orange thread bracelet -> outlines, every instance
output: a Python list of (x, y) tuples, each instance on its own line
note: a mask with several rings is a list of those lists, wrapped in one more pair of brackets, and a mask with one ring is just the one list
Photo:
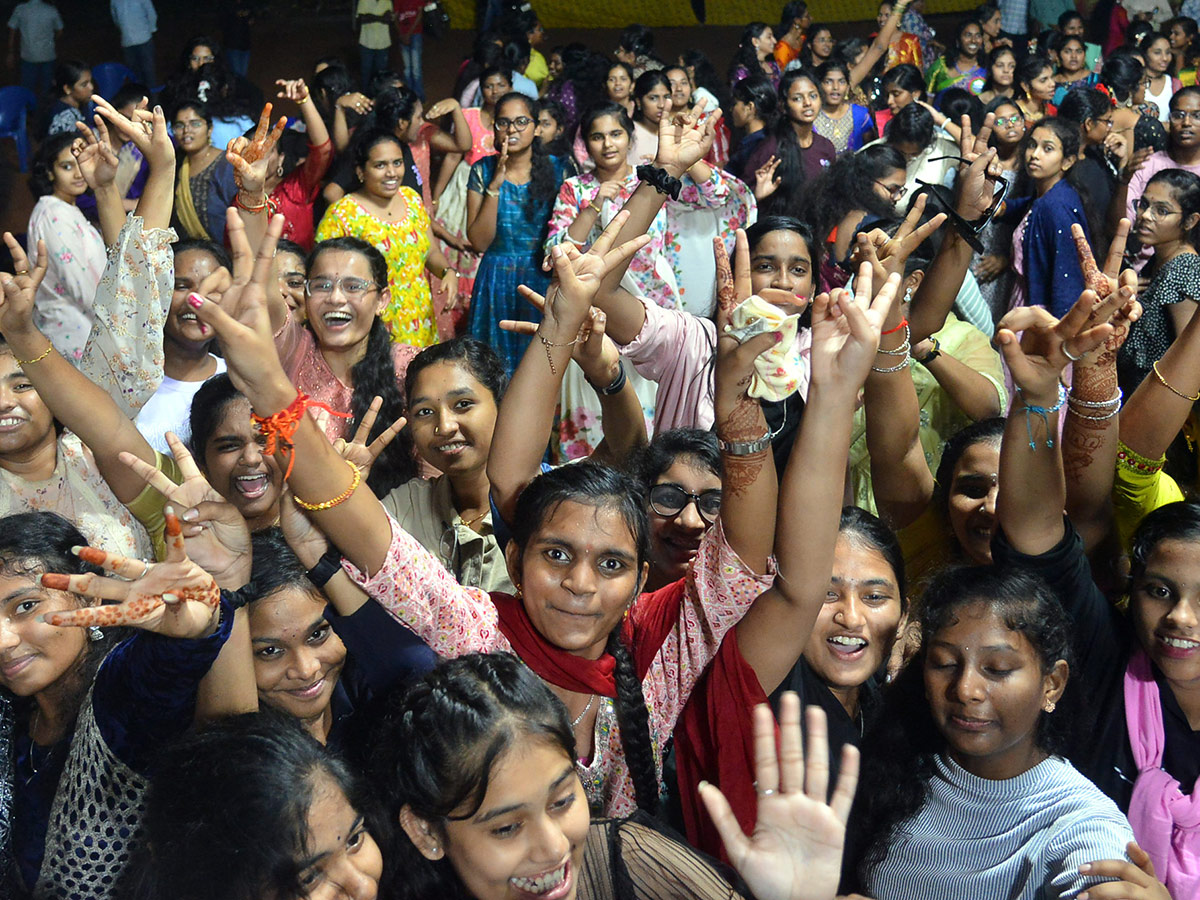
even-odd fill
[(285, 480), (291, 475), (294, 463), (294, 448), (293, 437), (306, 410), (313, 407), (321, 409), (336, 417), (350, 418), (351, 414), (336, 411), (324, 404), (310, 399), (304, 392), (298, 391), (297, 396), (293, 402), (283, 410), (265, 417), (252, 413), (251, 420), (258, 426), (266, 441), (264, 451), (269, 454), (285, 451), (289, 453), (288, 465), (284, 475)]
[(906, 317), (904, 317), (897, 326), (891, 329), (881, 332), (881, 336), (896, 333), (908, 327), (909, 323)]

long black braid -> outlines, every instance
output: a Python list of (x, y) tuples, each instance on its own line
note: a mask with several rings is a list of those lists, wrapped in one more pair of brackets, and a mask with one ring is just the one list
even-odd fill
[(649, 714), (642, 689), (630, 651), (621, 639), (619, 626), (610, 634), (606, 649), (615, 659), (614, 676), (616, 687), (615, 709), (627, 765), (634, 784), (638, 808), (654, 816), (659, 812), (660, 790), (652, 738), (650, 733)]

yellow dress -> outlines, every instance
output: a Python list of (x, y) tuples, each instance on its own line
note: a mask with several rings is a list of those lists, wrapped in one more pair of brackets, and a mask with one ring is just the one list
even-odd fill
[(400, 189), (406, 201), (408, 215), (395, 223), (381, 220), (358, 202), (352, 194), (347, 195), (328, 208), (317, 229), (316, 241), (345, 236), (357, 237), (378, 248), (387, 260), (390, 298), (380, 317), (388, 326), (394, 341), (420, 347), (430, 346), (437, 342), (437, 329), (431, 294), (423, 267), (430, 248), (428, 235), (430, 220), (418, 193), (403, 185)]

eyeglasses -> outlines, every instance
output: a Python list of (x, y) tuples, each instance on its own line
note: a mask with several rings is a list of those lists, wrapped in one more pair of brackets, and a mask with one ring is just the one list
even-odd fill
[(535, 121), (527, 116), (521, 116), (514, 119), (502, 118), (498, 118), (494, 120), (495, 128), (500, 131), (508, 131), (511, 127), (515, 127), (517, 131), (524, 131)]
[(332, 295), (336, 288), (340, 288), (343, 294), (348, 298), (354, 299), (379, 286), (375, 282), (354, 277), (346, 276), (335, 280), (326, 278), (311, 279), (305, 282), (306, 293), (312, 298), (320, 298)]
[(183, 122), (176, 122), (172, 124), (172, 130), (177, 133), (188, 131), (189, 132), (202, 130), (208, 125), (204, 120), (194, 119)]
[(1149, 217), (1160, 221), (1176, 214), (1181, 214), (1181, 210), (1175, 210), (1162, 203), (1151, 203), (1144, 198), (1139, 198), (1133, 205), (1136, 212), (1141, 213), (1145, 213)]
[(1024, 123), (1024, 116), (1021, 114), (1015, 114), (1008, 117), (997, 117), (994, 121), (995, 127), (1006, 128), (1015, 125)]
[(710, 524), (714, 523), (720, 512), (723, 492), (719, 489), (712, 489), (696, 494), (688, 492), (673, 484), (661, 484), (653, 487), (650, 492), (650, 506), (655, 513), (665, 518), (674, 518), (682, 513), (690, 503), (694, 503), (701, 517)]
[(200, 64), (207, 64), (215, 61), (215, 56), (211, 55), (191, 55), (189, 58), (190, 62)]
[(1170, 120), (1178, 122), (1191, 121), (1200, 123), (1200, 110), (1192, 110), (1174, 109), (1170, 111)]
[(907, 185), (903, 184), (894, 186), (888, 184), (880, 180), (876, 180), (874, 184), (880, 187), (887, 192), (890, 198), (894, 202), (899, 202), (906, 194), (908, 189)]

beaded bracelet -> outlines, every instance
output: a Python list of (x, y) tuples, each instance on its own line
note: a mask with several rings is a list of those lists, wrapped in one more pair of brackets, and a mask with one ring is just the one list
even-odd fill
[(347, 489), (332, 499), (318, 503), (308, 503), (293, 495), (293, 498), (298, 506), (307, 511), (321, 511), (333, 508), (341, 504), (352, 495), (361, 483), (361, 469), (353, 462), (349, 460), (343, 460), (351, 469), (353, 474), (351, 483)]
[(1120, 408), (1118, 407), (1105, 414), (1099, 415), (1087, 415), (1081, 412), (1072, 405), (1068, 404), (1068, 413), (1073, 414), (1078, 418), (1093, 421), (1105, 421), (1113, 418), (1119, 414)]
[(1029, 438), (1029, 445), (1031, 449), (1036, 450), (1036, 442), (1032, 433), (1032, 426), (1030, 420), (1030, 412), (1040, 416), (1047, 430), (1046, 447), (1051, 448), (1055, 445), (1051, 436), (1052, 432), (1047, 415), (1059, 412), (1067, 400), (1067, 389), (1060, 383), (1058, 387), (1058, 400), (1055, 406), (1049, 408), (1025, 403), (1022, 390), (1018, 387), (1017, 392), (1021, 394), (1026, 416), (1027, 434)]
[[(870, 371), (883, 374), (888, 374), (897, 372), (907, 367), (911, 357), (908, 354), (907, 349), (905, 349), (905, 356), (899, 363), (891, 367), (880, 367), (872, 366)], [(889, 351), (879, 351), (882, 352), (891, 352)]]
[(1068, 397), (1069, 403), (1091, 409), (1107, 409), (1113, 406), (1120, 406), (1123, 399), (1123, 393), (1119, 387), (1118, 392), (1115, 397), (1105, 401), (1088, 401), (1074, 396), (1073, 394)]

